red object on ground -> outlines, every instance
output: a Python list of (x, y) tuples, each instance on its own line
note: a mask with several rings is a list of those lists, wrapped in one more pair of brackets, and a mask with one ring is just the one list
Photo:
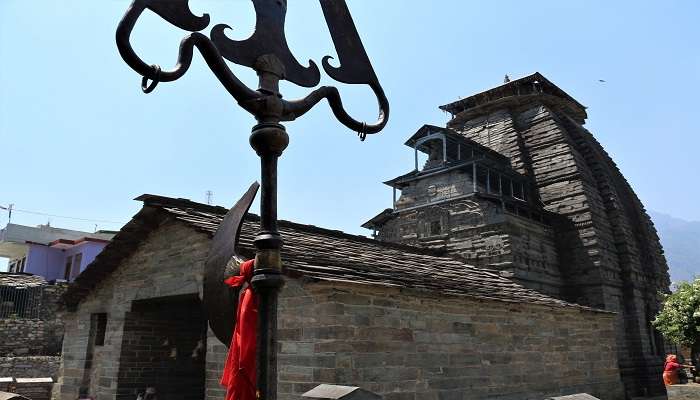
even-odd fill
[(237, 287), (248, 284), (240, 295), (237, 310), (236, 323), (220, 383), (227, 388), (226, 400), (256, 400), (256, 351), (258, 308), (258, 299), (249, 283), (253, 275), (254, 260), (250, 260), (241, 264), (239, 275), (229, 278), (224, 281), (228, 286)]

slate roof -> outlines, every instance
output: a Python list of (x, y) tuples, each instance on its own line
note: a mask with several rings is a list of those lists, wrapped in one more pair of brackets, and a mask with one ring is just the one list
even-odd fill
[(47, 282), (42, 276), (25, 273), (16, 273), (0, 272), (0, 287), (14, 287), (18, 288), (42, 286), (47, 284)]
[(407, 146), (413, 148), (416, 142), (420, 139), (428, 135), (428, 133), (439, 132), (443, 134), (451, 140), (455, 142), (463, 144), (472, 148), (482, 153), (487, 154), (497, 160), (504, 163), (510, 164), (510, 159), (506, 156), (494, 150), (460, 134), (454, 130), (449, 128), (436, 126), (429, 124), (423, 124), (404, 144)]
[(533, 73), (533, 74), (511, 81), (490, 89), (467, 97), (438, 107), (444, 111), (448, 112), (454, 116), (465, 111), (469, 110), (500, 99), (541, 94), (550, 95), (562, 99), (566, 109), (578, 120), (582, 121), (587, 118), (586, 107), (581, 104), (576, 100), (538, 72)]
[[(509, 302), (537, 304), (556, 307), (570, 307), (595, 310), (562, 301), (523, 287), (508, 279), (449, 257), (442, 256), (434, 251), (410, 246), (382, 242), (362, 236), (281, 220), (279, 226), (285, 242), (282, 252), (286, 274), (318, 280), (419, 289), (438, 293)], [(64, 297), (67, 305), (75, 305), (86, 296), (99, 280), (104, 279), (130, 252), (129, 247), (135, 250), (138, 240), (162, 221), (164, 216), (173, 218), (187, 224), (196, 230), (213, 235), (227, 210), (223, 208), (196, 203), (188, 200), (149, 195), (142, 195), (136, 199), (144, 201), (144, 208), (115, 237), (97, 258), (70, 286)], [(252, 242), (258, 227), (258, 217), (250, 213), (243, 226), (240, 241), (243, 255), (253, 255), (254, 249)]]

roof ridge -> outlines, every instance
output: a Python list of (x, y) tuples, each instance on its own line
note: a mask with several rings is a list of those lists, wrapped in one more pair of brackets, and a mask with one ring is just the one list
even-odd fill
[[(361, 235), (348, 233), (341, 230), (321, 227), (316, 225), (299, 223), (290, 220), (280, 219), (277, 224), (284, 227), (294, 228), (308, 232), (319, 233), (341, 238), (348, 238), (399, 250), (405, 250), (414, 253), (449, 258), (443, 251), (404, 244), (385, 242), (381, 241)], [(172, 198), (165, 196), (147, 194), (143, 194), (133, 199), (139, 201), (143, 201), (145, 205), (157, 207), (170, 207), (184, 209), (190, 209), (198, 211), (211, 212), (223, 217), (229, 210), (222, 206), (217, 206), (200, 203), (184, 198)], [(261, 217), (257, 214), (248, 212), (245, 218), (247, 220), (259, 221)]]
[[(513, 303), (527, 303), (599, 312), (603, 311), (567, 302), (525, 287), (494, 272), (432, 250), (406, 245), (383, 242), (358, 235), (282, 220), (279, 227), (285, 230), (289, 246), (285, 246), (287, 271), (313, 280), (328, 281), (342, 281), (413, 289)], [(76, 279), (62, 296), (64, 302), (71, 310), (95, 288), (96, 284), (116, 270), (126, 257), (136, 250), (141, 242), (164, 222), (170, 218), (210, 237), (220, 224), (225, 211), (223, 207), (210, 206), (184, 199), (174, 199), (162, 196), (146, 195), (138, 197), (148, 203), (120, 231), (106, 248)], [(251, 249), (255, 228), (250, 222), (260, 218), (256, 215), (248, 214), (244, 248)]]
[(225, 207), (196, 202), (186, 198), (174, 198), (165, 196), (149, 194), (143, 194), (133, 199), (142, 202), (146, 205), (166, 207), (170, 206), (182, 208), (215, 212), (224, 214), (229, 211)]

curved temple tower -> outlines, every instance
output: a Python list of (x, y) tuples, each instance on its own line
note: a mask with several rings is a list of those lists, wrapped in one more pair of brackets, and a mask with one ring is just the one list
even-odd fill
[(617, 324), (617, 351), (623, 380), (629, 396), (650, 396), (666, 393), (661, 380), (663, 341), (649, 324), (660, 305), (659, 292), (667, 292), (669, 285), (668, 268), (654, 227), (641, 202), (603, 147), (583, 125), (587, 116), (585, 107), (540, 74), (536, 73), (492, 89), (440, 107), (453, 115), (446, 128), (424, 125), (405, 143), (416, 151), (415, 170), (385, 183), (395, 188), (393, 208), (384, 211), (362, 226), (374, 230), (377, 239), (438, 248), (473, 264), (497, 270), (527, 286), (566, 300), (618, 313)]

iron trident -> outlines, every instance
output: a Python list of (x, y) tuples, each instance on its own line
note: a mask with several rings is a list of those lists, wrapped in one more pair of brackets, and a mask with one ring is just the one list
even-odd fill
[[(259, 320), (257, 388), (261, 400), (275, 400), (277, 383), (276, 362), (277, 295), (284, 282), (281, 273), (282, 264), (280, 254), (282, 241), (277, 222), (277, 160), (287, 146), (289, 138), (281, 121), (291, 121), (303, 115), (325, 98), (337, 120), (347, 127), (357, 132), (361, 140), (383, 129), (389, 118), (389, 104), (366, 53), (344, 0), (319, 0), (339, 59), (339, 68), (329, 64), (330, 56), (323, 57), (321, 63), (326, 74), (338, 82), (369, 85), (377, 98), (379, 109), (378, 121), (370, 124), (355, 120), (344, 110), (338, 89), (331, 86), (318, 87), (302, 99), (287, 101), (279, 92), (279, 80), (286, 80), (304, 87), (315, 87), (320, 81), (320, 73), (316, 64), (310, 60), (308, 66), (301, 65), (289, 50), (284, 33), (287, 0), (252, 0), (256, 14), (255, 32), (248, 38), (241, 41), (230, 40), (225, 33), (229, 26), (222, 24), (213, 26), (209, 37), (199, 32), (209, 26), (209, 15), (195, 16), (189, 8), (187, 0), (134, 0), (117, 27), (116, 39), (119, 52), (127, 64), (142, 76), (142, 90), (149, 94), (161, 82), (175, 81), (184, 75), (190, 67), (195, 47), (199, 51), (216, 77), (241, 107), (253, 115), (258, 123), (253, 127), (249, 142), (261, 159), (261, 196), (260, 229), (254, 240), (256, 249), (255, 272), (252, 283), (259, 296)], [(204, 301), (211, 330), (226, 346), (230, 343), (235, 313), (237, 293), (223, 283), (225, 277), (236, 273), (242, 257), (236, 251), (242, 223), (260, 185), (254, 183), (228, 213), (215, 234), (205, 267), (204, 288)], [(139, 17), (147, 8), (173, 25), (190, 32), (181, 41), (176, 64), (172, 70), (163, 70), (159, 65), (145, 63), (135, 52), (130, 43), (130, 35)], [(238, 79), (226, 64), (224, 59), (255, 70), (259, 78), (258, 88), (253, 90)]]

